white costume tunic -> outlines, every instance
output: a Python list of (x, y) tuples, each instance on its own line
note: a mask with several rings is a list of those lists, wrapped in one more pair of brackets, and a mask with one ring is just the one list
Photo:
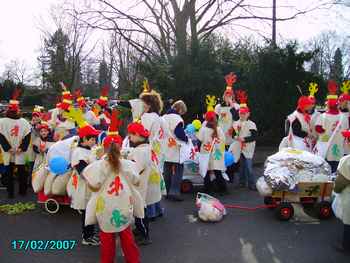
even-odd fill
[[(339, 194), (341, 198), (342, 220), (344, 224), (349, 225), (350, 225), (350, 185), (349, 185), (340, 193)], [(350, 180), (350, 155), (343, 157), (342, 158), (339, 163), (338, 170), (347, 180)]]
[(38, 138), (36, 138), (33, 142), (33, 146), (35, 146), (39, 149), (40, 153), (36, 153), (35, 161), (34, 163), (33, 170), (35, 170), (45, 161), (47, 153), (47, 149), (48, 150), (50, 146), (54, 144), (54, 142), (43, 141), (40, 137)]
[[(256, 125), (253, 121), (249, 120), (245, 121), (238, 120), (233, 123), (233, 127), (236, 133), (236, 136), (242, 140), (246, 137), (248, 137), (252, 135), (250, 130), (254, 130), (257, 131), (257, 129)], [(252, 159), (254, 155), (255, 150), (256, 142), (251, 142), (237, 143), (237, 140), (234, 140), (234, 147), (240, 147), (240, 151), (239, 149), (238, 152), (241, 152), (245, 158), (250, 159)]]
[(179, 163), (180, 161), (180, 150), (181, 144), (180, 142), (175, 135), (175, 129), (179, 124), (184, 122), (181, 116), (177, 114), (171, 113), (163, 116), (164, 124), (164, 130), (163, 134), (164, 136), (163, 145), (165, 160), (166, 162)]
[(53, 123), (51, 124), (54, 132), (54, 136), (55, 140), (61, 140), (70, 133), (69, 132), (69, 131), (75, 128), (75, 124), (73, 121), (66, 119), (65, 121), (61, 121), (57, 118), (55, 123), (53, 125)]
[[(225, 141), (226, 145), (230, 145), (233, 141), (232, 136), (229, 131), (232, 128), (233, 120), (231, 112), (231, 107), (229, 106), (222, 106), (221, 104), (217, 104), (215, 108), (215, 113), (219, 116), (218, 121), (218, 125), (223, 131), (225, 135)], [(235, 103), (234, 103), (233, 107), (235, 110), (239, 110), (239, 104)]]
[(98, 125), (100, 124), (100, 120), (99, 119), (92, 110), (89, 110), (84, 113), (84, 118), (89, 124), (93, 126)]
[(218, 138), (214, 139), (214, 143), (212, 137), (214, 130), (211, 128), (206, 127), (202, 127), (198, 133), (197, 137), (200, 142), (201, 140), (201, 147), (200, 152), (202, 153), (206, 153), (210, 152), (210, 156), (208, 168), (208, 171), (216, 170), (225, 171), (226, 169), (224, 162), (225, 144), (225, 136), (221, 128), (217, 127), (218, 134)]
[[(322, 142), (328, 142), (329, 147), (327, 151), (326, 158), (327, 161), (339, 161), (343, 157), (344, 153), (344, 138), (340, 132), (349, 128), (348, 119), (344, 118), (341, 114), (336, 114), (323, 113), (317, 121), (317, 125), (319, 125), (326, 131), (322, 134), (320, 134), (318, 140)], [(331, 138), (338, 125), (340, 125), (333, 137), (332, 141), (329, 141)], [(339, 124), (340, 120), (342, 122)]]
[[(82, 175), (77, 172), (74, 168), (70, 179), (68, 183), (72, 185), (71, 190), (72, 188), (71, 197), (71, 207), (77, 210), (81, 210), (85, 209), (88, 201), (91, 195), (91, 191), (87, 187), (85, 180)], [(83, 148), (78, 146), (78, 147), (74, 148), (72, 153), (71, 160), (71, 166), (73, 167), (79, 164), (80, 161), (84, 161), (89, 164), (96, 160), (91, 150)]]
[[(290, 115), (288, 116), (289, 126), (288, 142), (288, 146), (294, 148), (311, 152), (315, 143), (311, 137), (311, 136), (313, 132), (311, 124), (311, 118), (309, 122), (306, 121), (303, 114), (297, 111), (295, 111)], [(301, 126), (302, 131), (307, 133), (309, 135), (304, 138), (299, 137), (294, 134), (293, 133), (292, 125), (295, 120), (298, 120)]]
[[(110, 233), (115, 233), (120, 232), (127, 228), (131, 223), (134, 215), (143, 219), (143, 210), (144, 204), (140, 195), (134, 188), (133, 184), (137, 184), (139, 178), (131, 161), (125, 160), (121, 160), (120, 172), (117, 174), (112, 171), (107, 160), (103, 159), (91, 164), (84, 169), (83, 175), (90, 186), (99, 189), (96, 193), (96, 206), (88, 206), (88, 208), (95, 209), (95, 212), (99, 226), (103, 232)], [(91, 213), (91, 211), (86, 211), (87, 215)]]
[(162, 185), (163, 181), (161, 175), (157, 166), (152, 162), (150, 153), (151, 151), (150, 145), (146, 144), (143, 144), (131, 149), (131, 151), (128, 156), (128, 159), (135, 162), (136, 171), (139, 175), (140, 181), (136, 188), (145, 202), (146, 205), (150, 205), (159, 202), (161, 199), (162, 191), (161, 193)]
[[(350, 145), (348, 140), (344, 140), (344, 155), (346, 155), (350, 154)], [(349, 124), (349, 122), (350, 112), (342, 112), (340, 113), (343, 117), (345, 122), (347, 119)]]
[(158, 166), (159, 170), (161, 166), (161, 162), (164, 154), (162, 150), (161, 143), (163, 139), (164, 129), (163, 130), (164, 123), (163, 125), (162, 119), (158, 114), (154, 113), (143, 113), (141, 117), (141, 122), (145, 129), (147, 129), (150, 133), (149, 140), (151, 147), (151, 153), (152, 161)]
[[(16, 151), (21, 144), (24, 137), (28, 135), (31, 131), (31, 126), (28, 121), (23, 118), (13, 119), (5, 117), (5, 118), (0, 119), (0, 132), (7, 140), (10, 145), (12, 150)], [(9, 165), (9, 163), (13, 163), (17, 165), (25, 165), (25, 153), (21, 152), (22, 153), (15, 153), (11, 154), (10, 152), (5, 152), (1, 149), (2, 152), (4, 165)]]
[(132, 116), (133, 120), (140, 119), (143, 112), (144, 112), (143, 101), (140, 99), (131, 99), (133, 100), (129, 100), (130, 106), (131, 104), (131, 108)]

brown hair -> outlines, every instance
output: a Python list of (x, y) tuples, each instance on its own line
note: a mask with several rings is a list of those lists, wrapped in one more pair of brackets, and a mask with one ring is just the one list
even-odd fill
[(156, 112), (154, 113), (160, 114), (163, 108), (163, 102), (161, 98), (160, 94), (155, 91), (152, 90), (150, 93), (143, 93), (140, 95), (140, 99), (145, 103), (150, 106), (150, 108), (149, 113)]
[(119, 173), (120, 167), (120, 158), (121, 154), (120, 151), (120, 147), (115, 143), (113, 141), (109, 147), (107, 154), (107, 160), (113, 172), (118, 173)]
[(218, 128), (217, 130), (218, 124), (216, 118), (214, 120), (208, 121), (206, 126), (209, 128), (212, 128), (213, 130), (212, 139), (218, 138)]
[(181, 110), (184, 114), (187, 112), (187, 107), (185, 103), (181, 100), (179, 100), (174, 103), (173, 104), (171, 107), (173, 109), (177, 112), (180, 113)]

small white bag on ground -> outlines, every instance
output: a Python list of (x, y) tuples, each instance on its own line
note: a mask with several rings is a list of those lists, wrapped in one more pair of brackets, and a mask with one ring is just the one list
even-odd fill
[(50, 172), (49, 172), (46, 178), (44, 186), (44, 194), (47, 195), (51, 195), (52, 193), (52, 185), (55, 179), (56, 175), (55, 175)]
[(32, 174), (32, 181), (31, 179), (33, 189), (35, 193), (37, 193), (41, 191), (44, 187), (45, 182), (48, 172), (47, 168), (46, 170), (45, 162), (38, 167), (38, 169), (34, 170)]
[(226, 210), (219, 200), (209, 195), (202, 193), (197, 193), (196, 204), (197, 207), (199, 208), (198, 215), (200, 219), (206, 222), (217, 222), (221, 221), (224, 215), (226, 215)]
[(67, 184), (70, 178), (71, 172), (72, 171), (68, 171), (68, 172), (62, 175), (57, 175), (54, 180), (52, 184), (52, 191), (51, 191), (53, 195), (62, 195), (60, 196), (66, 195), (67, 191), (66, 193)]
[(263, 176), (260, 176), (256, 183), (256, 187), (260, 195), (265, 197), (266, 196), (270, 196), (272, 195), (272, 191), (271, 187), (267, 184)]

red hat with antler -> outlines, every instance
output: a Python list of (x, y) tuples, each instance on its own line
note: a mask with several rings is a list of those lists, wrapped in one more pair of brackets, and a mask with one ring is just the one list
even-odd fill
[(70, 92), (67, 88), (63, 82), (60, 82), (60, 84), (62, 88), (62, 100), (60, 104), (56, 106), (63, 110), (67, 110), (71, 107), (72, 103), (73, 97)]
[(41, 129), (45, 129), (49, 131), (50, 131), (50, 127), (48, 123), (49, 119), (50, 119), (50, 115), (48, 114), (42, 113), (41, 116), (41, 121), (39, 125), (38, 126), (38, 130), (40, 131)]
[(314, 99), (312, 97), (308, 96), (301, 96), (298, 100), (298, 104), (297, 108), (301, 111), (304, 111), (306, 107), (314, 105)]
[(349, 95), (350, 87), (350, 81), (348, 80), (347, 80), (343, 82), (340, 89), (341, 89), (342, 93), (339, 97), (339, 99), (338, 99), (341, 104), (341, 102), (350, 101), (350, 93)]
[(17, 100), (20, 95), (20, 91), (21, 92), (19, 88), (15, 88), (15, 89), (12, 95), (12, 99), (9, 101), (8, 108), (9, 111), (13, 111), (18, 112), (20, 110), (19, 105), (19, 101)]
[(242, 113), (248, 113), (250, 112), (250, 108), (249, 110), (247, 103), (248, 99), (248, 97), (245, 91), (241, 90), (237, 90), (236, 95), (237, 93), (238, 100), (240, 103), (240, 107), (239, 112)]
[(232, 72), (229, 73), (229, 74), (225, 76), (225, 80), (227, 85), (226, 88), (225, 92), (224, 93), (225, 96), (233, 96), (234, 94), (233, 89), (233, 85), (237, 80), (237, 76)]
[(136, 121), (128, 125), (127, 130), (129, 134), (133, 134), (138, 135), (144, 138), (148, 138), (150, 135), (149, 131), (146, 129), (145, 128), (140, 121)]
[(108, 106), (107, 105), (108, 101), (108, 97), (109, 87), (110, 86), (106, 85), (104, 86), (103, 86), (101, 90), (101, 94), (98, 100), (97, 99), (97, 104), (101, 106), (102, 107)]
[(109, 147), (112, 143), (116, 143), (117, 145), (121, 146), (123, 141), (122, 137), (120, 136), (118, 131), (120, 126), (122, 125), (122, 121), (119, 118), (119, 114), (118, 110), (114, 109), (113, 109), (111, 117), (111, 121), (107, 134), (108, 135), (104, 138), (103, 143), (104, 147)]
[(337, 83), (333, 80), (329, 80), (328, 83), (328, 89), (327, 102), (328, 106), (333, 107), (337, 106), (338, 102), (338, 97), (337, 92), (338, 88)]
[(80, 89), (77, 89), (74, 94), (74, 95), (79, 107), (81, 108), (85, 108), (87, 105), (86, 101), (82, 94)]

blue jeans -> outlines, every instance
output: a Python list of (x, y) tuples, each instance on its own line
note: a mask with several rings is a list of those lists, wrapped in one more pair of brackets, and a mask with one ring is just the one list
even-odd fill
[(167, 193), (169, 195), (180, 195), (180, 192), (183, 174), (184, 168), (183, 164), (169, 162), (165, 162), (164, 165), (164, 179), (166, 187)]
[(253, 163), (252, 159), (250, 159), (246, 158), (243, 154), (241, 154), (240, 161), (240, 165), (239, 172), (240, 170), (239, 177), (239, 184), (242, 185), (246, 186), (247, 181), (248, 179), (248, 187), (255, 187), (255, 178), (253, 172)]

